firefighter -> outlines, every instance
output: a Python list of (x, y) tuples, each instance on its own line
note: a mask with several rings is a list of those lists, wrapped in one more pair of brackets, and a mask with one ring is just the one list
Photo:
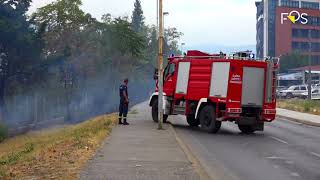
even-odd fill
[[(129, 101), (128, 96), (128, 90), (127, 86), (129, 81), (126, 77), (124, 80), (122, 85), (120, 85), (119, 92), (120, 99), (119, 112), (119, 125), (123, 124), (124, 125), (129, 125), (129, 123), (127, 121), (127, 117)], [(122, 123), (122, 115), (124, 120)]]

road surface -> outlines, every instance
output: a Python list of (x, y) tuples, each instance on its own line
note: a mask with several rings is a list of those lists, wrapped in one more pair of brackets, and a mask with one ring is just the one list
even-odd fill
[(301, 180), (320, 180), (320, 128), (308, 126), (286, 120), (282, 120), (278, 119), (272, 123), (267, 123), (264, 132), (260, 132), (250, 135), (241, 134), (236, 125), (228, 122), (222, 124), (222, 127), (218, 134), (208, 134), (202, 131), (198, 128), (191, 128), (187, 126), (184, 116), (172, 116), (168, 118), (174, 126), (177, 134), (184, 142), (198, 159), (208, 174), (216, 180)]

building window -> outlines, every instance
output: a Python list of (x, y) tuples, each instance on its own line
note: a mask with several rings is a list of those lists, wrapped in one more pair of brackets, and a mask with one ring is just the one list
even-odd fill
[(311, 43), (305, 42), (292, 42), (292, 49), (295, 50), (305, 52), (309, 51), (311, 49), (309, 48), (310, 46), (309, 44)]
[(292, 37), (295, 38), (308, 38), (309, 36), (309, 30), (307, 29), (292, 29)]
[(311, 30), (311, 38), (320, 39), (320, 30)]
[(320, 30), (312, 29), (313, 30), (307, 29), (294, 29), (296, 28), (292, 29), (292, 37), (295, 38), (309, 38), (309, 33), (311, 33), (311, 38), (314, 39), (320, 39)]
[(303, 8), (312, 9), (319, 9), (319, 3), (317, 2), (308, 2), (302, 1), (301, 7)]
[(311, 16), (307, 17), (308, 21), (308, 25), (316, 26), (320, 26), (320, 17), (314, 17)]
[(311, 51), (314, 52), (320, 52), (320, 43), (311, 43)]
[(320, 64), (320, 56), (313, 56), (311, 57), (312, 63), (313, 65)]
[(299, 7), (299, 1), (289, 0), (282, 0), (281, 6), (288, 7), (300, 8)]

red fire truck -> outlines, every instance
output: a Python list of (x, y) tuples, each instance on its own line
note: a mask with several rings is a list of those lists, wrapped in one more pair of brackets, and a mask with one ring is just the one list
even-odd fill
[[(185, 115), (189, 125), (194, 127), (200, 125), (203, 130), (210, 133), (214, 133), (218, 132), (223, 121), (230, 121), (235, 122), (243, 133), (251, 133), (264, 130), (264, 122), (270, 122), (275, 119), (276, 111), (276, 77), (278, 66), (278, 59), (255, 60), (251, 53), (247, 52), (238, 52), (228, 57), (224, 54), (209, 54), (198, 51), (189, 51), (184, 57), (172, 57), (168, 58), (168, 64), (165, 69), (164, 74), (164, 103), (163, 107), (164, 111), (164, 121), (166, 121), (169, 115)], [(154, 121), (158, 122), (158, 92), (157, 88), (150, 98), (149, 104), (152, 108), (152, 116)]]

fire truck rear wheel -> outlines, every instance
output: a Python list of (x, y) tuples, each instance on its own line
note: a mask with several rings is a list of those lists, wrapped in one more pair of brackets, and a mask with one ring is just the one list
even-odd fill
[(255, 132), (254, 128), (252, 127), (254, 126), (248, 125), (238, 125), (239, 128), (242, 133), (247, 134), (251, 134)]
[(187, 124), (188, 122), (189, 126), (194, 127), (196, 127), (200, 125), (200, 120), (199, 119), (195, 119), (195, 115), (187, 115)]
[[(153, 100), (152, 105), (152, 117), (154, 122), (158, 122), (158, 102), (157, 100)], [(163, 115), (163, 122), (166, 123), (168, 118), (168, 115)]]
[(205, 131), (205, 132), (212, 133), (217, 133), (221, 127), (221, 121), (216, 121), (215, 110), (215, 108), (214, 107), (210, 105), (206, 105), (201, 111), (200, 114), (200, 119), (201, 129)]

